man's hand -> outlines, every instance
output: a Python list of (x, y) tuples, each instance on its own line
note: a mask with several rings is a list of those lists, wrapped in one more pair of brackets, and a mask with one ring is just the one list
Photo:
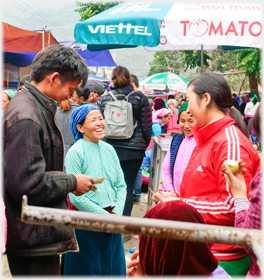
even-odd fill
[(239, 165), (239, 170), (234, 174), (232, 173), (231, 168), (227, 165), (226, 164), (222, 171), (224, 174), (225, 178), (231, 189), (233, 196), (234, 199), (241, 197), (243, 198), (247, 198), (247, 188), (244, 177), (244, 172), (248, 169), (244, 168), (245, 164), (242, 160), (240, 160), (238, 161)]
[(80, 196), (85, 193), (92, 189), (94, 186), (95, 181), (94, 180), (92, 177), (86, 175), (80, 174), (76, 175), (73, 175), (76, 177), (77, 181), (77, 185), (75, 191), (73, 192), (76, 196)]

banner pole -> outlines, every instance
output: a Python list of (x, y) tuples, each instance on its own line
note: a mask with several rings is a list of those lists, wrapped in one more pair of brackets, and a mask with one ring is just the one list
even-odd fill
[(204, 73), (203, 72), (203, 60), (204, 56), (203, 55), (203, 45), (201, 45), (201, 69), (200, 74)]

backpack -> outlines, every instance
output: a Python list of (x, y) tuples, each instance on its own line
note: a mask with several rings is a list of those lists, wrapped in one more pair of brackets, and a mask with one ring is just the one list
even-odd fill
[[(118, 94), (115, 96), (110, 90), (109, 93), (114, 100), (106, 103), (104, 112), (105, 122), (105, 129), (104, 134), (105, 138), (116, 139), (128, 139), (132, 137), (134, 130), (138, 124), (136, 120), (135, 126), (133, 123), (133, 109), (132, 105), (128, 100), (129, 96), (136, 91), (130, 92), (127, 96), (122, 94)], [(125, 99), (120, 101), (115, 97), (119, 95), (125, 97)]]

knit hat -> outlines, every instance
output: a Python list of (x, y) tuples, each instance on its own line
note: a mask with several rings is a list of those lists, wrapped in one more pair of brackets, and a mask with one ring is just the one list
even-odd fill
[(11, 90), (4, 90), (3, 92), (11, 99), (16, 95), (17, 91)]
[(245, 98), (245, 102), (248, 103), (250, 102), (249, 93), (246, 93)]
[(255, 92), (250, 92), (249, 95), (249, 97), (253, 104), (254, 104), (255, 106), (258, 101), (257, 97)]
[(159, 123), (159, 120), (157, 119), (161, 118), (166, 115), (170, 113), (171, 112), (167, 109), (165, 108), (161, 108), (163, 109), (158, 110), (153, 114), (152, 119), (152, 123)]
[(181, 112), (186, 111), (188, 107), (188, 103), (186, 100), (180, 107), (178, 113), (178, 117), (177, 124), (179, 124), (179, 121)]
[(245, 95), (241, 95), (241, 99), (242, 97), (245, 101)]
[(99, 108), (93, 105), (87, 104), (89, 105), (83, 105), (73, 110), (70, 119), (70, 129), (74, 137), (75, 141), (77, 141), (82, 138), (82, 135), (77, 128), (77, 125), (81, 123), (85, 118), (90, 111), (93, 110), (99, 110), (100, 112)]
[(172, 114), (177, 112), (177, 108), (176, 110), (177, 103), (175, 99), (169, 99), (167, 102), (167, 109), (168, 109), (170, 110)]

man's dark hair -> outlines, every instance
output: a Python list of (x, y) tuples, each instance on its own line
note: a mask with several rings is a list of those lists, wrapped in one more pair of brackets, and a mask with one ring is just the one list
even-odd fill
[(137, 76), (133, 74), (131, 74), (131, 82), (135, 84), (138, 89), (139, 86), (139, 82)]
[(235, 99), (237, 95), (234, 93), (232, 93), (232, 95)]
[(95, 86), (96, 94), (97, 92), (98, 96), (101, 96), (102, 95), (104, 91), (102, 87), (98, 85), (99, 86)]
[(25, 75), (25, 77), (24, 75), (20, 81), (20, 85), (23, 86), (24, 85), (26, 81), (31, 82), (30, 75)]
[(89, 97), (90, 93), (90, 92), (89, 88), (87, 86), (82, 89), (80, 88), (76, 89), (76, 93), (80, 99), (81, 96), (82, 97), (84, 97), (84, 99), (86, 102)]
[(64, 84), (68, 81), (72, 81), (81, 80), (81, 84), (80, 87), (84, 87), (87, 81), (88, 77), (88, 68), (84, 60), (72, 48), (61, 45), (52, 45), (40, 51), (34, 59), (31, 66), (32, 69), (31, 74), (31, 81), (35, 81), (37, 83), (41, 82), (46, 76), (54, 72), (58, 72), (60, 76), (61, 83)]
[(88, 88), (90, 92), (96, 92), (97, 94), (97, 91), (95, 87), (91, 85), (88, 85), (87, 88)]

